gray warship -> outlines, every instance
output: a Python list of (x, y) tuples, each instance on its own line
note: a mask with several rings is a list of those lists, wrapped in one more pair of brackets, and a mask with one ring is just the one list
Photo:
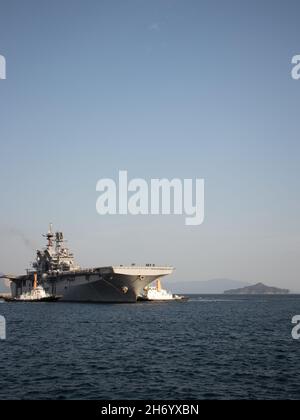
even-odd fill
[(35, 287), (40, 286), (49, 294), (54, 297), (59, 296), (61, 301), (78, 302), (113, 303), (128, 303), (137, 302), (138, 298), (143, 294), (145, 287), (156, 280), (173, 272), (174, 268), (169, 266), (156, 266), (153, 264), (147, 264), (143, 266), (138, 266), (134, 264), (127, 266), (123, 265), (91, 268), (84, 269), (76, 265), (73, 253), (66, 247), (63, 232), (55, 232), (54, 234), (51, 223), (47, 234), (43, 235), (47, 240), (47, 244), (45, 248), (37, 251), (36, 260), (32, 265), (32, 268), (27, 270), (26, 274), (18, 276), (6, 275), (3, 276), (11, 281), (11, 290), (12, 298), (16, 299), (25, 293), (30, 293)]

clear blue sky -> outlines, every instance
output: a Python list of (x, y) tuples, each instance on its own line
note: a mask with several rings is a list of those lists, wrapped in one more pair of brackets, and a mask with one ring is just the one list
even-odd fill
[[(0, 0), (0, 53), (7, 59), (7, 81), (0, 80), (0, 213), (0, 271), (21, 272), (33, 257), (31, 248), (41, 246), (40, 234), (50, 220), (69, 237), (70, 243), (82, 265), (106, 265), (114, 263), (151, 262), (174, 264), (177, 268), (175, 280), (204, 280), (219, 277), (291, 287), (299, 290), (300, 246), (300, 155), (299, 134), (300, 82), (290, 78), (292, 56), (300, 53), (299, 0), (232, 1), (168, 0), (51, 0)], [(95, 211), (97, 179), (105, 177), (115, 177), (120, 169), (128, 169), (130, 177), (155, 178), (165, 177), (206, 178), (206, 220), (201, 227), (185, 227), (183, 218), (176, 216), (164, 217), (100, 217)], [(30, 240), (30, 246), (20, 239), (22, 235)]]

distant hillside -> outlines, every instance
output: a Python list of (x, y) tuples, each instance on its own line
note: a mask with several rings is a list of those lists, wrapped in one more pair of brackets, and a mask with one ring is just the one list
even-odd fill
[[(7, 285), (5, 280), (0, 278), (0, 293), (4, 293), (9, 291), (10, 290), (8, 286)], [(0, 272), (0, 277), (4, 274)]]
[(223, 294), (225, 290), (229, 289), (238, 288), (244, 287), (249, 285), (249, 283), (242, 282), (229, 279), (214, 279), (207, 281), (186, 281), (184, 280), (175, 282), (170, 279), (162, 279), (163, 287), (175, 293), (188, 294)]
[(291, 292), (287, 289), (282, 289), (274, 287), (270, 287), (265, 285), (262, 283), (258, 283), (258, 284), (246, 287), (236, 289), (228, 290), (223, 293), (228, 294), (241, 294), (245, 295), (262, 294), (274, 295), (275, 294), (288, 294)]

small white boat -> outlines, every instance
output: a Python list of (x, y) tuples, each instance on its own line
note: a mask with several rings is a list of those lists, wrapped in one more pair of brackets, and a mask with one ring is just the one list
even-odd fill
[(34, 282), (33, 289), (27, 292), (23, 293), (19, 296), (14, 298), (5, 298), (5, 301), (10, 302), (51, 302), (59, 300), (60, 296), (55, 296), (48, 293), (45, 290), (41, 285), (37, 285), (37, 277), (35, 273), (34, 278)]
[(51, 296), (51, 295), (46, 292), (42, 286), (37, 286), (37, 287), (29, 292), (24, 293), (20, 295), (18, 299), (22, 301), (37, 301), (52, 297)]
[(155, 286), (146, 287), (144, 290), (144, 294), (139, 298), (139, 300), (144, 301), (155, 301), (159, 302), (166, 301), (185, 301), (189, 299), (183, 296), (175, 295), (165, 289), (162, 288), (160, 279), (159, 281), (158, 279)]

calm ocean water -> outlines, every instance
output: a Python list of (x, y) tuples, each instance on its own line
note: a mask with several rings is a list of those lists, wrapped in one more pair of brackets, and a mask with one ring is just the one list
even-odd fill
[(34, 304), (22, 303), (16, 304), (0, 303), (0, 315), (6, 316), (7, 328), (7, 341), (0, 341), (1, 372), (0, 379), (0, 399), (207, 399), (300, 399), (300, 342), (291, 339), (292, 316), (300, 313), (300, 296), (237, 297), (221, 296), (198, 297), (194, 295), (188, 303), (148, 303), (111, 305), (46, 303)]

